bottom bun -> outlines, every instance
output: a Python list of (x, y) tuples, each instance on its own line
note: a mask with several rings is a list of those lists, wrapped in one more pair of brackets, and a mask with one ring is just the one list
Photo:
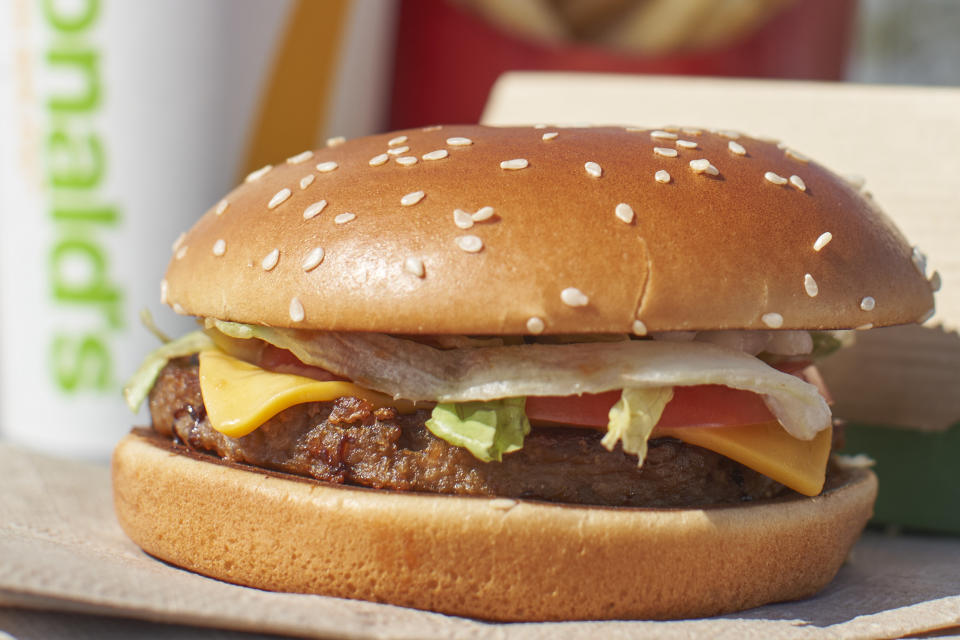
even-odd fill
[(842, 482), (814, 498), (797, 497), (715, 508), (656, 509), (571, 506), (500, 498), (463, 497), (393, 492), (327, 484), (233, 465), (187, 451), (144, 430), (136, 430), (119, 443), (113, 457), (114, 497), (118, 520), (130, 538), (150, 554), (168, 562), (224, 581), (270, 590), (319, 594), (387, 603), (488, 620), (523, 621), (610, 619), (659, 619), (709, 616), (812, 595), (833, 578), (872, 512), (877, 482), (870, 470), (846, 470)]

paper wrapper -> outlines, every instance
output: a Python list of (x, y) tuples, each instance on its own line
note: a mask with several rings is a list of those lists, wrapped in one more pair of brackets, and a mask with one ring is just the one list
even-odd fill
[(0, 443), (0, 468), (3, 472), (3, 492), (0, 498), (0, 605), (126, 617), (173, 623), (315, 638), (396, 639), (429, 638), (562, 640), (566, 638), (599, 637), (612, 639), (632, 637), (659, 638), (876, 638), (899, 637), (960, 625), (960, 539), (890, 537), (867, 533), (833, 583), (817, 596), (804, 601), (778, 604), (716, 618), (666, 622), (630, 621), (510, 624), (495, 624), (385, 605), (317, 596), (273, 593), (231, 585), (184, 571), (148, 557), (123, 535), (113, 515), (108, 469), (102, 467), (53, 459)]

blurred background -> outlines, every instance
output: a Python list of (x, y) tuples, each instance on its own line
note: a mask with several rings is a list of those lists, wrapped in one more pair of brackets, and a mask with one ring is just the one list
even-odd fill
[(103, 461), (130, 424), (147, 422), (146, 415), (132, 416), (120, 400), (120, 388), (156, 341), (141, 325), (140, 310), (152, 311), (162, 329), (175, 335), (192, 327), (160, 304), (159, 284), (175, 238), (248, 172), (309, 148), (388, 129), (478, 120), (495, 79), (508, 70), (576, 71), (960, 86), (960, 3), (955, 0), (396, 0), (0, 0), (0, 438), (52, 453)]

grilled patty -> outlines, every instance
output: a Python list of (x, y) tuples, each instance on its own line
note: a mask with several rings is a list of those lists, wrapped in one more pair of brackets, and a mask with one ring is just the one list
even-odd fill
[(505, 455), (502, 462), (484, 463), (466, 451), (433, 436), (423, 424), (431, 415), (425, 410), (401, 416), (391, 409), (374, 409), (367, 401), (354, 397), (298, 405), (281, 412), (247, 437), (230, 438), (212, 429), (202, 401), (196, 359), (183, 359), (170, 363), (160, 375), (149, 399), (154, 430), (196, 450), (212, 453), (224, 459), (330, 482), (396, 490), (533, 499), (575, 504), (653, 507), (698, 506), (735, 503), (793, 493), (786, 487), (717, 453), (670, 438), (651, 439), (644, 465), (638, 469), (636, 456), (623, 453), (619, 446), (608, 452), (600, 443), (602, 433), (574, 428), (533, 428), (521, 450)]

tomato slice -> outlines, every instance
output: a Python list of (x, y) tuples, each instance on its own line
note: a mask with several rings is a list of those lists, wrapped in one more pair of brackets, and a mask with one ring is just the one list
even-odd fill
[[(657, 427), (663, 428), (698, 427), (715, 427), (752, 424), (774, 421), (774, 417), (758, 394), (719, 385), (674, 386), (674, 396), (665, 408)], [(620, 397), (620, 391), (612, 391), (604, 393), (562, 397), (527, 397), (526, 414), (534, 425), (569, 425), (603, 430), (607, 428), (609, 410)], [(802, 378), (818, 387), (822, 395), (830, 402), (830, 398), (816, 369), (808, 362), (790, 362), (777, 365), (779, 369)]]
[[(675, 387), (673, 397), (665, 408), (657, 426), (665, 428), (672, 428), (688, 426), (724, 426), (765, 422), (775, 419), (758, 394), (717, 385), (699, 385), (687, 387)], [(571, 425), (606, 430), (609, 410), (620, 398), (620, 390), (605, 393), (563, 397), (527, 397), (526, 414), (534, 424)]]
[(621, 393), (619, 389), (599, 394), (583, 394), (579, 396), (541, 396), (527, 396), (525, 408), (526, 414), (533, 424), (547, 425), (551, 424), (580, 426), (606, 430), (608, 422), (608, 411), (619, 400)]

